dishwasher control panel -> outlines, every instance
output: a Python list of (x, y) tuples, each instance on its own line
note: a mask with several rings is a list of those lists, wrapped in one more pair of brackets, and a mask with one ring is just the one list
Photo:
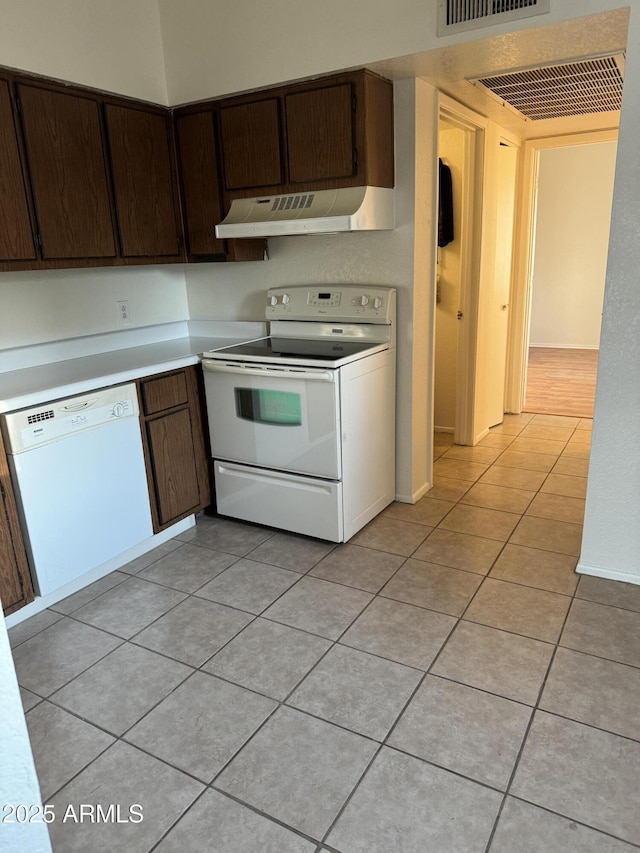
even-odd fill
[(8, 454), (16, 454), (58, 440), (79, 432), (101, 426), (110, 422), (138, 416), (139, 412), (135, 383), (129, 383), (99, 390), (91, 393), (46, 403), (39, 406), (12, 412), (2, 416), (2, 428), (6, 441)]

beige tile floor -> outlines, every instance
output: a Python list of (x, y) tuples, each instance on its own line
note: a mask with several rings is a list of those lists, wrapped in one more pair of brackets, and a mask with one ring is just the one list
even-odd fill
[(144, 809), (141, 823), (52, 823), (51, 831), (55, 852), (164, 853), (395, 853), (623, 853), (640, 848), (640, 587), (576, 575), (590, 438), (590, 420), (525, 415), (509, 417), (475, 448), (454, 447), (445, 435), (436, 435), (435, 487), (415, 506), (393, 504), (347, 544), (339, 546), (218, 518), (201, 517), (194, 529), (9, 631), (44, 799), (62, 816), (68, 804), (119, 803), (123, 819), (134, 802)]

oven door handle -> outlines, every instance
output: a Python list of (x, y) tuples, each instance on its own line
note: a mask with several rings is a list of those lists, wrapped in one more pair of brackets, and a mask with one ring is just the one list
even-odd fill
[(262, 376), (274, 379), (301, 379), (314, 381), (335, 382), (334, 371), (316, 371), (303, 368), (264, 368), (253, 365), (242, 367), (206, 359), (202, 361), (203, 370), (214, 373), (223, 373), (247, 376)]

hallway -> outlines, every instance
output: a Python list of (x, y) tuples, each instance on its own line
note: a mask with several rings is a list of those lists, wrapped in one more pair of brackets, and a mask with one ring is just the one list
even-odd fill
[(528, 365), (524, 408), (524, 412), (568, 416), (583, 418), (593, 418), (598, 360), (598, 349), (535, 347), (529, 347)]

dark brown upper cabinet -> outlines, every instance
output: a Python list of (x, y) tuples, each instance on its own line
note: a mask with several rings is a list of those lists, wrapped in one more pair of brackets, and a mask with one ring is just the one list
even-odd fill
[(368, 71), (356, 71), (171, 110), (159, 106), (4, 69), (0, 81), (0, 271), (217, 260), (253, 261), (264, 258), (265, 240), (217, 240), (214, 230), (235, 198), (368, 185), (384, 187), (394, 186), (393, 84)]
[(19, 82), (17, 89), (24, 132), (26, 152), (43, 259), (115, 258), (116, 253), (108, 177), (103, 150), (99, 101), (95, 98)]
[(105, 103), (105, 116), (121, 253), (124, 258), (163, 257), (174, 258), (180, 255), (179, 214), (172, 163), (170, 115), (165, 110), (159, 111)]
[(75, 86), (69, 86), (32, 75), (15, 74), (7, 70), (0, 80), (0, 257), (0, 270), (62, 268), (181, 262), (185, 261), (172, 116), (170, 109)]
[(36, 253), (27, 190), (25, 184), (15, 123), (12, 99), (8, 84), (5, 80), (0, 80), (0, 260), (21, 260), (36, 259)]
[(224, 176), (226, 189), (231, 190), (266, 187), (282, 183), (283, 173), (280, 133), (280, 100), (272, 97), (242, 104), (225, 106), (220, 111), (221, 142), (224, 155)]
[(352, 84), (343, 84), (285, 95), (285, 104), (287, 124), (287, 147), (289, 159), (289, 178), (291, 182), (300, 182), (333, 179), (351, 178), (356, 172), (354, 126), (354, 97)]
[(221, 240), (215, 236), (215, 225), (223, 219), (222, 193), (220, 179), (218, 137), (218, 111), (215, 102), (205, 106), (195, 105), (177, 109), (174, 113), (183, 216), (187, 257), (188, 261), (254, 261), (264, 259), (266, 248), (265, 240)]
[(220, 138), (224, 208), (228, 208), (233, 198), (367, 185), (394, 187), (393, 108), (393, 88), (390, 82), (367, 71), (357, 71), (269, 90), (264, 93), (234, 97), (220, 101)]
[(179, 171), (181, 180), (183, 215), (187, 253), (189, 258), (196, 259), (224, 255), (224, 242), (215, 236), (215, 225), (221, 221), (222, 216), (215, 130), (215, 113), (211, 108), (203, 111), (176, 116), (176, 127)]

